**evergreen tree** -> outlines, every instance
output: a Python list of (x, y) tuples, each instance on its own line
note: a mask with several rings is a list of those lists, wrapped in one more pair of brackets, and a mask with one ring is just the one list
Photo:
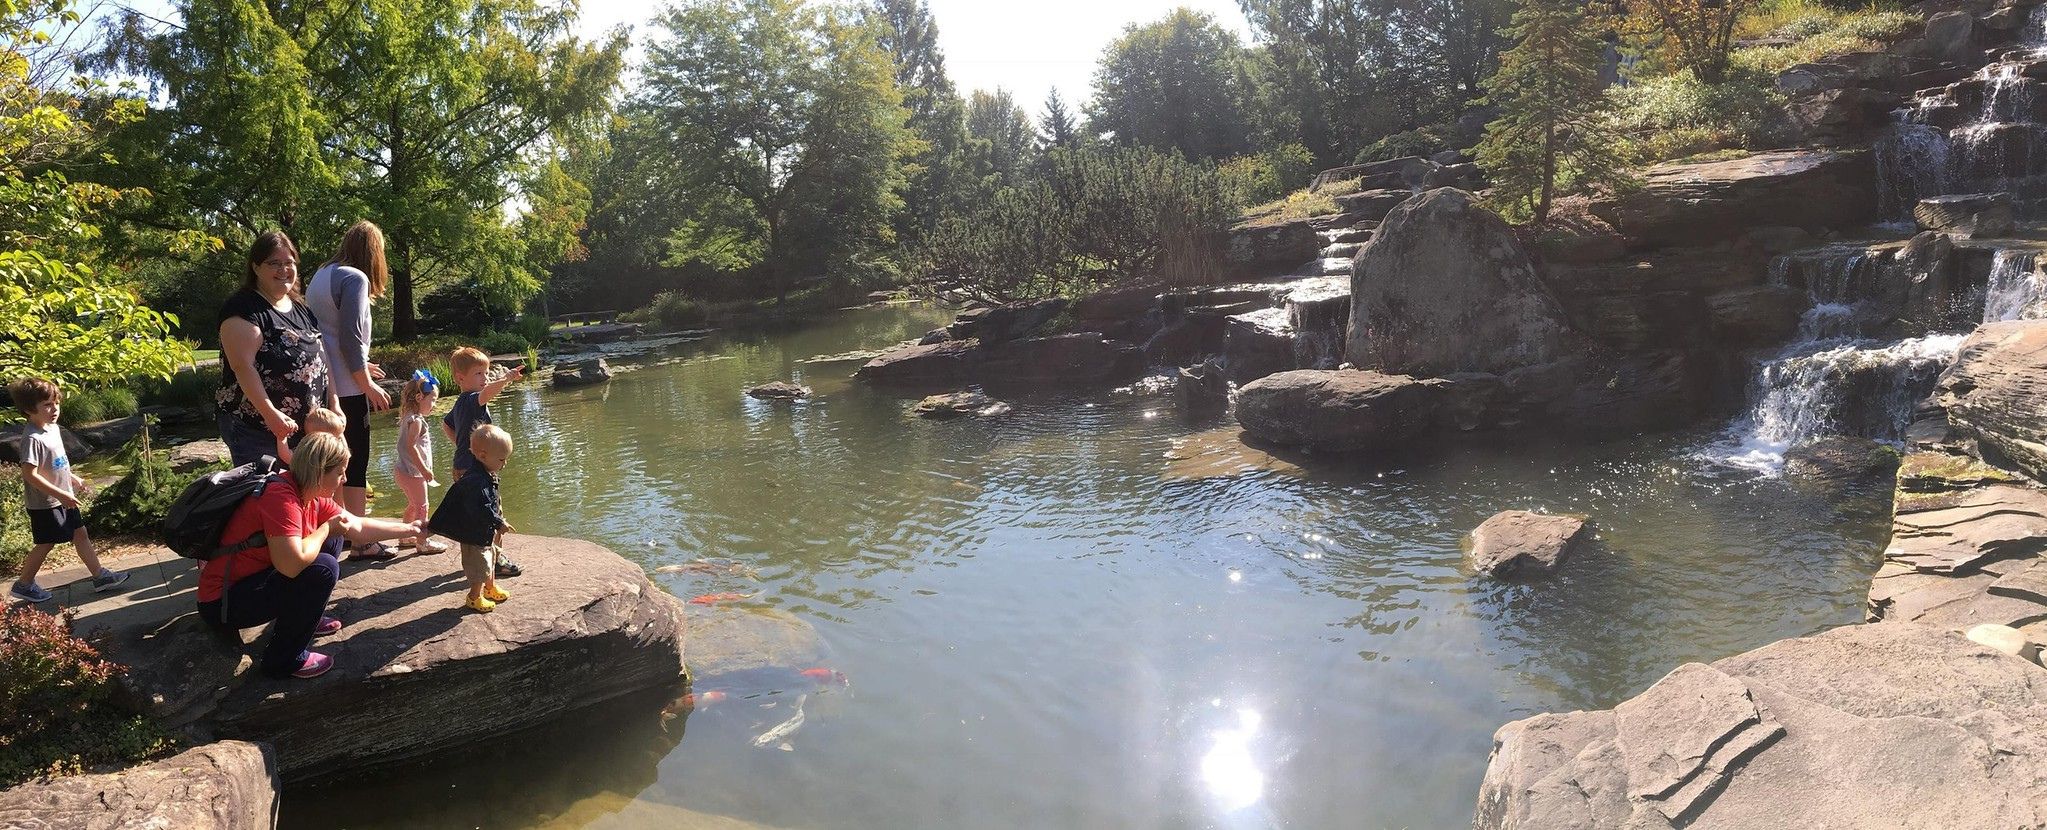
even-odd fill
[(1523, 0), (1509, 31), (1517, 43), (1502, 56), (1500, 70), (1485, 83), (1490, 103), (1499, 108), (1499, 117), (1489, 124), (1477, 151), (1478, 161), (1493, 178), (1495, 198), (1508, 218), (1545, 221), (1558, 194), (1586, 190), (1620, 180), (1614, 140), (1604, 118), (1606, 101), (1599, 76), (1603, 45), (1580, 0)]
[(1040, 122), (1039, 140), (1041, 148), (1070, 147), (1078, 143), (1079, 129), (1072, 112), (1055, 87), (1050, 90), (1044, 105), (1045, 112)]
[(1013, 96), (1006, 90), (999, 89), (992, 93), (976, 89), (971, 96), (967, 105), (966, 124), (968, 133), (973, 141), (972, 150), (976, 174), (985, 177), (992, 176), (1001, 181), (1011, 181), (1021, 175), (1030, 162), (1035, 151), (1036, 130), (1027, 113), (1015, 103)]
[(1116, 144), (1177, 150), (1193, 158), (1215, 159), (1241, 154), (1252, 149), (1247, 109), (1251, 88), (1244, 52), (1234, 33), (1216, 24), (1211, 16), (1182, 8), (1151, 24), (1130, 26), (1105, 51), (1094, 76), (1094, 98), (1088, 108), (1090, 132), (1109, 135)]

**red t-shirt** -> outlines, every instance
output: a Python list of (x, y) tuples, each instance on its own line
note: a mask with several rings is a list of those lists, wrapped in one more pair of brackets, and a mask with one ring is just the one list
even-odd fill
[[(260, 497), (244, 501), (228, 521), (222, 535), (222, 545), (239, 544), (255, 532), (262, 532), (272, 539), (288, 536), (303, 537), (343, 512), (331, 498), (317, 498), (308, 506), (302, 505), (292, 479), (286, 474), (271, 482)], [(267, 545), (210, 560), (203, 565), (198, 586), (198, 602), (211, 602), (220, 600), (225, 577), (231, 572), (233, 579), (238, 580), (271, 568), (271, 555)]]

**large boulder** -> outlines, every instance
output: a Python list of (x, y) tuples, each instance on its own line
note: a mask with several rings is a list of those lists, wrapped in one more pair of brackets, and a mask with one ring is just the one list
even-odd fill
[(1434, 428), (1447, 381), (1351, 370), (1294, 370), (1266, 376), (1239, 389), (1235, 414), (1245, 430), (1253, 437), (1279, 445), (1342, 452), (1399, 447)]
[(1088, 386), (1125, 382), (1141, 375), (1145, 367), (1144, 353), (1140, 348), (1086, 333), (1019, 340), (990, 347), (976, 372), (984, 384), (1039, 386)]
[(1354, 365), (1393, 374), (1438, 376), (1459, 372), (1498, 372), (1554, 361), (1572, 349), (1573, 338), (1563, 312), (1510, 229), (1498, 216), (1478, 205), (1472, 193), (1441, 188), (1415, 198), (1395, 210), (1356, 259), (1352, 275), (1351, 310), (1346, 357)]
[(145, 418), (139, 414), (73, 427), (72, 432), (97, 448), (107, 450), (117, 449), (125, 445), (141, 433), (145, 428)]
[(1649, 246), (1696, 244), (1735, 237), (1756, 225), (1787, 225), (1811, 229), (1859, 226), (1875, 217), (1875, 174), (1868, 154), (1855, 151), (1800, 149), (1760, 153), (1739, 159), (1701, 163), (1675, 163), (1653, 166), (1641, 174), (1642, 186), (1626, 194), (1594, 201), (1590, 210), (1630, 238)]
[(614, 376), (606, 358), (596, 357), (560, 363), (553, 368), (552, 383), (556, 388), (565, 388), (598, 384), (607, 381)]
[(231, 453), (221, 439), (214, 438), (195, 441), (173, 447), (170, 452), (169, 463), (174, 471), (182, 474), (189, 473), (217, 464), (225, 464), (231, 461)]
[(1295, 335), (1291, 317), (1285, 309), (1273, 308), (1229, 316), (1225, 329), (1223, 357), (1231, 381), (1244, 384), (1272, 374), (1298, 368), (1295, 362)]
[(871, 360), (856, 371), (855, 377), (877, 383), (911, 386), (930, 385), (950, 385), (967, 381), (985, 354), (977, 340), (968, 339), (904, 346), (889, 350)]
[(1937, 399), (1947, 411), (1951, 429), (1962, 438), (1973, 439), (1986, 461), (2015, 466), (2037, 480), (2047, 481), (2047, 320), (1994, 322), (1979, 327), (1963, 344), (1955, 364), (1940, 377)]
[(1468, 560), (1476, 571), (1501, 578), (1549, 575), (1589, 537), (1590, 526), (1582, 517), (1544, 514), (1510, 509), (1491, 516), (1471, 533)]
[(245, 630), (243, 640), (224, 644), (197, 623), (189, 560), (172, 559), (159, 569), (182, 569), (163, 589), (147, 586), (80, 611), (78, 629), (101, 632), (107, 657), (130, 668), (123, 682), (129, 696), (159, 717), (213, 737), (264, 742), (276, 749), (280, 776), (287, 782), (327, 779), (407, 762), (551, 721), (573, 710), (683, 682), (684, 604), (652, 584), (639, 566), (598, 545), (572, 540), (513, 534), (504, 546), (525, 572), (504, 586), (514, 596), (489, 615), (464, 610), (459, 556), (406, 556), (381, 565), (348, 569), (332, 595), (328, 613), (347, 624), (339, 634), (318, 640), (314, 648), (336, 659), (333, 669), (314, 680), (269, 680), (248, 669), (262, 629)]
[(2031, 827), (2041, 823), (2040, 782), (2047, 779), (2047, 670), (1944, 630), (1909, 624), (1848, 626), (1811, 637), (1783, 641), (1710, 664), (1686, 664), (1612, 711), (1545, 714), (1507, 724), (1496, 733), (1473, 824), (1476, 830), (1577, 827), (1649, 828), (1864, 827), (1954, 828)]
[(1062, 298), (1018, 301), (994, 307), (977, 309), (958, 315), (954, 323), (944, 329), (953, 340), (977, 339), (986, 346), (1026, 337), (1036, 332), (1068, 307), (1068, 301)]
[(224, 741), (198, 746), (163, 760), (141, 764), (114, 772), (57, 778), (0, 791), (0, 826), (15, 828), (118, 828), (182, 830), (261, 830), (275, 826), (277, 810), (276, 760), (262, 745), (239, 741)]
[(1893, 92), (1862, 87), (1850, 87), (1820, 90), (1793, 101), (1787, 109), (1791, 123), (1808, 142), (1830, 144), (1846, 143), (1867, 137), (1888, 124), (1888, 113), (1897, 108), (1903, 97)]
[(1954, 234), (1971, 239), (2004, 237), (2014, 232), (2015, 223), (2011, 196), (2006, 193), (1989, 193), (1939, 196), (1921, 199), (1913, 210), (1919, 228)]

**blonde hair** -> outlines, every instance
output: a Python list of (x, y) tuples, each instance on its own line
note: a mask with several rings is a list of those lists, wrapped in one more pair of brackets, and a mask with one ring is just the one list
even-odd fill
[(296, 487), (302, 505), (310, 505), (313, 499), (309, 494), (311, 485), (324, 475), (346, 466), (350, 459), (350, 452), (345, 441), (340, 435), (321, 432), (307, 432), (293, 450), (290, 474)]
[(308, 412), (302, 424), (303, 430), (308, 433), (323, 433), (339, 435), (344, 433), (347, 425), (346, 417), (338, 411), (324, 407), (316, 407)]
[(513, 448), (512, 440), (507, 432), (492, 424), (478, 424), (472, 429), (469, 443), (472, 453), (480, 448), (494, 457), (501, 455), (505, 458), (509, 458)]
[(368, 279), (369, 288), (368, 293), (372, 299), (382, 297), (388, 280), (388, 267), (385, 255), (385, 240), (380, 228), (369, 220), (360, 220), (349, 227), (344, 233), (339, 247), (331, 263), (339, 265), (353, 267), (364, 272)]
[(489, 355), (474, 347), (459, 347), (451, 353), (450, 366), (458, 377), (478, 367), (488, 367), (490, 363)]
[(438, 383), (433, 383), (416, 376), (406, 382), (401, 392), (401, 416), (405, 414), (412, 414), (415, 402), (423, 399), (429, 394), (439, 395)]

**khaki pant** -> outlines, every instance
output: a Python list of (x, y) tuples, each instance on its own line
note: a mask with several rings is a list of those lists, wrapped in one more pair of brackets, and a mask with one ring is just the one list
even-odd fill
[(481, 587), (489, 582), (494, 564), (496, 547), (463, 543), (459, 546), (464, 574), (472, 589)]

